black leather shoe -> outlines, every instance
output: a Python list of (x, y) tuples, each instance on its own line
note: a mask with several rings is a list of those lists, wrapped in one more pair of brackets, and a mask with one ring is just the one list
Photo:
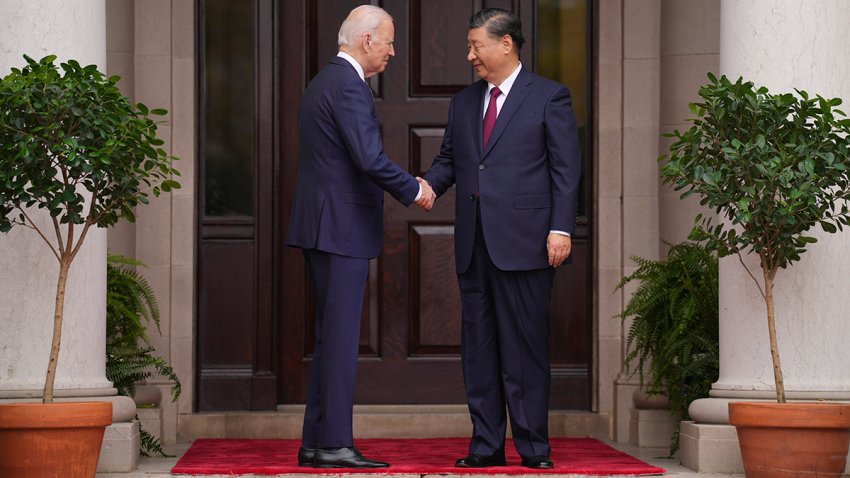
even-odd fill
[(301, 446), (298, 452), (298, 466), (313, 466), (313, 461), (317, 449)]
[(505, 458), (503, 454), (498, 453), (493, 455), (488, 456), (476, 454), (471, 454), (465, 457), (459, 458), (454, 465), (461, 468), (481, 468), (497, 466), (505, 466), (506, 464)]
[(388, 463), (367, 459), (355, 448), (342, 448), (333, 450), (329, 450), (320, 448), (316, 450), (313, 462), (314, 468), (384, 468), (389, 467)]
[(537, 455), (529, 458), (523, 458), (521, 464), (526, 467), (536, 469), (551, 469), (555, 467), (553, 463), (548, 456), (541, 455)]

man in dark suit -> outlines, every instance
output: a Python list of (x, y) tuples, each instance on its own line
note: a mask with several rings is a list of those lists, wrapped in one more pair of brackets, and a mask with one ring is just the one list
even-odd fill
[(473, 431), (468, 456), (456, 460), (459, 467), (481, 467), (505, 465), (506, 404), (509, 411), (514, 442), (525, 467), (552, 468), (548, 438), (548, 405), (550, 377), (548, 339), (549, 328), (548, 307), (555, 269), (568, 259), (576, 220), (580, 164), (578, 137), (569, 91), (562, 85), (529, 72), (520, 64), (519, 51), (524, 41), (519, 18), (501, 9), (485, 9), (473, 15), (469, 24), (467, 57), (481, 79), (453, 96), (441, 151), (424, 177), (439, 196), (456, 183), (455, 255), (462, 303), (462, 364)]
[(353, 10), (341, 26), (339, 34), (340, 53), (311, 81), (303, 97), (299, 117), (299, 169), (287, 241), (288, 245), (302, 248), (316, 295), (316, 340), (298, 461), (299, 465), (327, 468), (348, 467), (381, 468), (389, 464), (365, 458), (353, 445), (352, 416), (361, 311), (369, 260), (378, 256), (382, 245), (383, 190), (406, 206), (415, 201), (427, 211), (433, 203), (434, 195), (427, 183), (413, 177), (390, 160), (384, 153), (372, 93), (365, 79), (383, 71), (393, 52), (394, 27), (391, 16), (381, 8), (365, 5)]

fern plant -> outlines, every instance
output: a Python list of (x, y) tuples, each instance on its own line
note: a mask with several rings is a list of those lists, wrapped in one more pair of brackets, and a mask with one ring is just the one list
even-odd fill
[[(134, 267), (143, 265), (140, 261), (122, 256), (109, 254), (107, 261), (107, 317), (106, 376), (114, 385), (120, 395), (135, 396), (135, 383), (154, 377), (154, 372), (172, 381), (171, 396), (173, 401), (177, 400), (181, 392), (181, 384), (172, 367), (161, 357), (155, 355), (155, 349), (149, 342), (146, 325), (155, 325), (161, 334), (159, 309), (154, 293), (149, 283)], [(141, 442), (141, 454), (146, 457), (153, 453), (166, 456), (158, 439), (145, 430), (140, 428)]]
[[(717, 380), (719, 372), (718, 305), (718, 260), (702, 245), (687, 242), (671, 246), (666, 260), (656, 261), (632, 256), (639, 268), (632, 274), (624, 277), (616, 288), (621, 289), (630, 282), (638, 281), (639, 285), (619, 318), (634, 318), (627, 337), (625, 366), (633, 375), (637, 373), (642, 388), (650, 395), (663, 395), (668, 397), (673, 415), (688, 419), (688, 407), (693, 400), (707, 396), (713, 382)], [(677, 451), (679, 443), (679, 425), (671, 438), (670, 456)]]

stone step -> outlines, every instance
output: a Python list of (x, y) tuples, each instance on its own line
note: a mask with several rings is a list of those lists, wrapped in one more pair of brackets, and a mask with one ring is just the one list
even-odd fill
[[(466, 437), (471, 436), (471, 422), (465, 405), (355, 405), (353, 420), (355, 438), (411, 438)], [(178, 420), (178, 441), (189, 442), (198, 438), (300, 438), (304, 405), (282, 405), (274, 412), (199, 413), (180, 416)], [(550, 414), (549, 429), (551, 437), (587, 436), (603, 440), (610, 439), (609, 415), (586, 412), (552, 410)]]

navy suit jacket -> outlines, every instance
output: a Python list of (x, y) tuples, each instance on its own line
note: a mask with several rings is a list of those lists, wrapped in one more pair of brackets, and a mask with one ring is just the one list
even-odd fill
[(349, 257), (374, 258), (380, 253), (383, 235), (383, 189), (406, 206), (412, 203), (419, 191), (419, 185), (415, 178), (391, 161), (384, 152), (371, 89), (358, 75), (354, 67), (343, 58), (335, 57), (310, 83), (303, 97), (299, 114), (299, 162), (296, 188), (286, 243), (291, 246), (316, 249)]
[(440, 152), (425, 177), (439, 196), (456, 183), (456, 207), (455, 248), (457, 273), (467, 271), (472, 253), (476, 226), (476, 197), (479, 193), (481, 223), (488, 251), (493, 263), (501, 270), (529, 270), (549, 267), (546, 243), (550, 230), (559, 230), (573, 234), (575, 229), (581, 164), (577, 130), (569, 91), (565, 86), (532, 73), (522, 68), (500, 111), (486, 149), (482, 145), (483, 106), (488, 84), (483, 79), (465, 88), (452, 98), (447, 126)]

